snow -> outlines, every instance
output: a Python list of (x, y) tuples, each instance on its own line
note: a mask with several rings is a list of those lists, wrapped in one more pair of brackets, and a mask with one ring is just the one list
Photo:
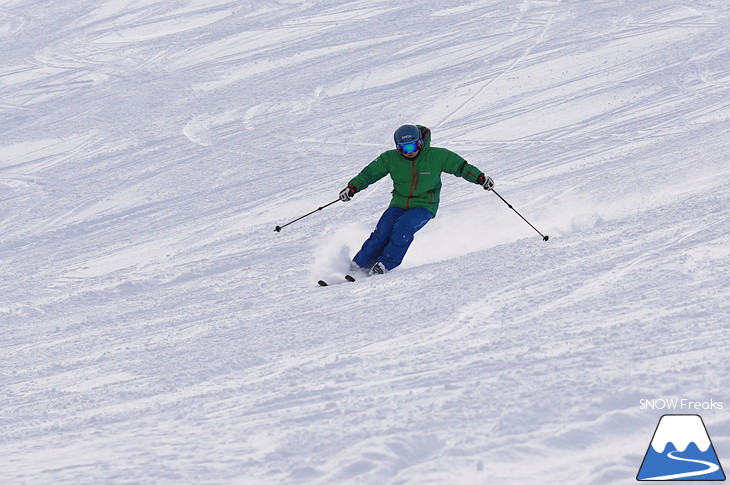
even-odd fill
[[(725, 402), (725, 408), (701, 411), (720, 462), (730, 456), (728, 328), (730, 324), (730, 135), (730, 7), (722, 0), (571, 1), (493, 0), (405, 2), (348, 0), (235, 2), (223, 0), (85, 0), (69, 3), (0, 0), (0, 375), (0, 479), (1, 483), (476, 484), (632, 484), (663, 409), (640, 409), (641, 398)], [(551, 240), (543, 240), (496, 196), (446, 174), (439, 215), (421, 231), (401, 267), (384, 276), (320, 289), (316, 280), (338, 278), (387, 205), (391, 188), (386, 180), (274, 233), (274, 228), (332, 201), (347, 181), (391, 143), (393, 130), (404, 122), (431, 126), (434, 145), (453, 149), (493, 177), (500, 194)]]

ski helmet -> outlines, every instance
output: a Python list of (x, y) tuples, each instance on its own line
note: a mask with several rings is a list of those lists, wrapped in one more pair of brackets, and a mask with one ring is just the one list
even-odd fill
[(394, 134), (394, 139), (397, 149), (404, 154), (414, 153), (420, 149), (422, 145), (421, 134), (420, 129), (414, 125), (403, 125), (396, 130)]

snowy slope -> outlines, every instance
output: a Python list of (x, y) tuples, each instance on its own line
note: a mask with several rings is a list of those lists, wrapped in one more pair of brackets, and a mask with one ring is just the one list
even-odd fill
[[(560, 0), (378, 1), (79, 0), (72, 2), (0, 1), (0, 482), (36, 484), (163, 483), (310, 484), (632, 484), (662, 410), (641, 410), (640, 399), (673, 398), (725, 402), (725, 410), (701, 410), (721, 462), (730, 462), (730, 365), (727, 354), (730, 307), (730, 7), (725, 0)], [(320, 289), (315, 281), (338, 272), (358, 248), (387, 204), (390, 188), (387, 180), (276, 233), (273, 228), (335, 199), (347, 181), (391, 143), (392, 130), (405, 122), (431, 126), (434, 145), (454, 149), (493, 177), (500, 193), (551, 239), (546, 243), (496, 197), (460, 179), (445, 175), (440, 215), (421, 231), (402, 266), (386, 276)]]

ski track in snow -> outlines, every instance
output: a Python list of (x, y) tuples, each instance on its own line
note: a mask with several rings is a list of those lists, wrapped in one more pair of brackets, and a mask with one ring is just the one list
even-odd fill
[[(0, 275), (0, 479), (1, 483), (482, 484), (621, 484), (633, 481), (660, 411), (640, 411), (639, 399), (671, 397), (728, 402), (730, 290), (730, 166), (730, 11), (723, 0), (659, 1), (482, 0), (396, 4), (382, 1), (284, 0), (247, 5), (226, 0), (134, 1), (85, 0), (68, 5), (14, 0), (0, 2)], [(273, 228), (335, 199), (341, 186), (390, 144), (393, 128), (409, 121), (433, 127), (433, 144), (454, 149), (493, 177), (501, 194), (551, 239), (547, 244), (497, 198), (447, 174), (439, 214), (418, 236), (402, 267), (384, 276), (320, 289), (317, 279), (341, 275), (387, 203), (390, 187), (386, 181), (275, 233)], [(721, 412), (704, 412), (720, 459), (730, 453), (730, 420)]]

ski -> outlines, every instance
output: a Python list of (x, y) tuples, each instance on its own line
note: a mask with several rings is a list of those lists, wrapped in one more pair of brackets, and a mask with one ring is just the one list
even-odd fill
[[(348, 274), (344, 277), (347, 282), (354, 282), (356, 281), (354, 277)], [(318, 283), (319, 286), (330, 286), (330, 284), (323, 280), (319, 280)]]

